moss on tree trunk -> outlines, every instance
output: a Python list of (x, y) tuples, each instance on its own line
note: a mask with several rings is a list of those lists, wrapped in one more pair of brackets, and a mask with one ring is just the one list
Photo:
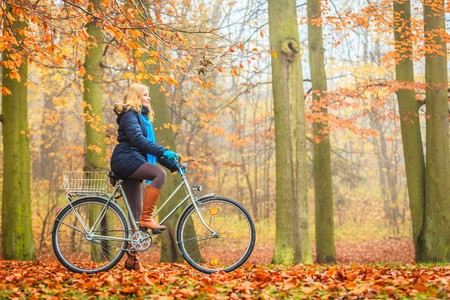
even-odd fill
[[(103, 40), (101, 23), (94, 19), (86, 25), (89, 38), (86, 44), (86, 50), (84, 65), (83, 65), (86, 72), (83, 77), (83, 105), (86, 140), (86, 160), (85, 171), (104, 171), (108, 170), (106, 151), (105, 132), (103, 112), (102, 89), (102, 80), (103, 72), (102, 68), (103, 54), (103, 48), (104, 44)], [(93, 261), (102, 261), (108, 253), (108, 248), (112, 245), (103, 240), (103, 245), (92, 243), (91, 255)], [(101, 207), (90, 207), (89, 216), (89, 223), (92, 227), (101, 211)], [(101, 234), (106, 235), (107, 228), (106, 225), (99, 225), (102, 230)], [(92, 7), (99, 7), (99, 0), (91, 0)], [(102, 224), (108, 224), (106, 215), (102, 220)]]
[(321, 20), (320, 0), (307, 0), (308, 21), (308, 39), (310, 68), (313, 96), (314, 103), (312, 107), (317, 106), (321, 108), (315, 112), (322, 114), (324, 120), (313, 124), (313, 130), (314, 136), (318, 138), (320, 142), (314, 142), (314, 158), (313, 162), (314, 176), (315, 200), (315, 233), (317, 262), (322, 263), (336, 263), (336, 254), (334, 242), (333, 198), (332, 185), (330, 145), (327, 116), (328, 112), (327, 105), (321, 105), (321, 96), (316, 94), (327, 90), (327, 85), (324, 58), (324, 53), (322, 31), (322, 23), (314, 24), (315, 20)]
[(425, 78), (427, 86), (426, 93), (426, 168), (425, 177), (426, 199), (424, 210), (424, 220), (422, 232), (420, 238), (423, 243), (421, 261), (439, 262), (450, 261), (450, 184), (449, 127), (448, 95), (447, 52), (446, 44), (442, 37), (442, 33), (445, 29), (445, 19), (444, 0), (431, 3), (425, 2), (424, 7), (425, 31), (425, 48), (439, 50), (439, 52), (427, 53), (425, 61)]
[(103, 114), (102, 89), (102, 80), (103, 72), (102, 68), (103, 54), (103, 46), (102, 27), (100, 23), (93, 20), (87, 24), (87, 32), (90, 36), (87, 45), (84, 65), (85, 73), (83, 79), (84, 88), (83, 95), (84, 104), (83, 105), (85, 122), (86, 144), (86, 170), (104, 170), (108, 169), (106, 155), (105, 131)]
[[(18, 70), (13, 70), (3, 67), (2, 72), (2, 85), (12, 93), (2, 95), (2, 113), (3, 121), (2, 125), (4, 154), (3, 161), (3, 184), (2, 207), (2, 250), (4, 259), (35, 260), (35, 251), (33, 240), (30, 195), (30, 142), (27, 115), (27, 75), (28, 65), (27, 59), (25, 55)], [(2, 53), (3, 61), (10, 61), (10, 54), (16, 54), (22, 50), (23, 37), (22, 30), (28, 26), (26, 21), (21, 22), (9, 5), (5, 4), (5, 11), (15, 19), (9, 19), (10, 26), (3, 26), (3, 36), (14, 36), (18, 38), (17, 43), (19, 49), (6, 50)], [(11, 71), (19, 73), (20, 81), (15, 78), (11, 78)]]

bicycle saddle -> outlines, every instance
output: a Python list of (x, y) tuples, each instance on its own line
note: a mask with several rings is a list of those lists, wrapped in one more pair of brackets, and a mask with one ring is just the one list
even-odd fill
[(110, 184), (111, 182), (112, 186), (115, 186), (116, 185), (118, 180), (123, 179), (123, 178), (116, 173), (114, 173), (111, 169), (108, 174), (108, 176), (110, 179)]

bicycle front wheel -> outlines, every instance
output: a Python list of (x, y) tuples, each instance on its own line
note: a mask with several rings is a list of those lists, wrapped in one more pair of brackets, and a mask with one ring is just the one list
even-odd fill
[(52, 242), (54, 251), (58, 259), (65, 267), (74, 272), (81, 273), (96, 273), (108, 270), (118, 263), (124, 254), (124, 250), (126, 246), (126, 239), (128, 235), (128, 229), (126, 218), (118, 207), (113, 202), (108, 204), (106, 199), (93, 197), (80, 199), (65, 207), (58, 215), (55, 221), (52, 233)]
[(234, 270), (243, 264), (249, 257), (253, 249), (255, 242), (255, 229), (254, 224), (249, 214), (243, 206), (231, 199), (219, 197), (214, 197), (203, 199), (198, 202), (199, 211), (205, 223), (213, 232), (209, 231), (200, 218), (192, 204), (188, 207), (181, 217), (178, 225), (177, 234), (178, 244), (181, 252), (188, 263), (196, 269), (205, 273), (212, 273), (220, 270), (228, 272)]

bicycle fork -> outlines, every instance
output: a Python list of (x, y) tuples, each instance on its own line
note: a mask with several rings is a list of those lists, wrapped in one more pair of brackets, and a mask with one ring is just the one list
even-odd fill
[(183, 183), (191, 199), (195, 209), (202, 223), (211, 233), (214, 238), (218, 237), (217, 233), (208, 226), (205, 221), (200, 211), (195, 197), (184, 174), (184, 173), (181, 172), (181, 176), (183, 181)]

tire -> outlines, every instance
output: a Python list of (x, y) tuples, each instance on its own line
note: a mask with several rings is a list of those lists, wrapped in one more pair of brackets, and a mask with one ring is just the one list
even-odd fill
[[(74, 272), (81, 273), (85, 272), (89, 274), (106, 271), (110, 269), (118, 263), (125, 253), (126, 241), (114, 241), (98, 239), (87, 240), (84, 228), (75, 214), (74, 209), (77, 211), (88, 228), (93, 225), (94, 220), (97, 219), (103, 207), (105, 207), (107, 200), (95, 197), (90, 197), (76, 200), (72, 202), (72, 206), (68, 205), (57, 215), (52, 232), (52, 239), (53, 249), (58, 260), (68, 269)], [(107, 207), (106, 216), (99, 225), (101, 229), (94, 233), (112, 237), (127, 238), (128, 234), (128, 227), (126, 218), (116, 204), (110, 202)], [(88, 220), (91, 215), (91, 221)]]
[(213, 197), (198, 201), (199, 207), (206, 224), (214, 231), (218, 234), (215, 238), (203, 224), (192, 204), (185, 210), (180, 219), (177, 229), (177, 239), (179, 248), (185, 259), (192, 267), (204, 273), (213, 273), (220, 270), (227, 272), (232, 271), (241, 266), (248, 258), (252, 252), (255, 242), (256, 237), (254, 224), (248, 212), (242, 205), (231, 199), (220, 197)]

